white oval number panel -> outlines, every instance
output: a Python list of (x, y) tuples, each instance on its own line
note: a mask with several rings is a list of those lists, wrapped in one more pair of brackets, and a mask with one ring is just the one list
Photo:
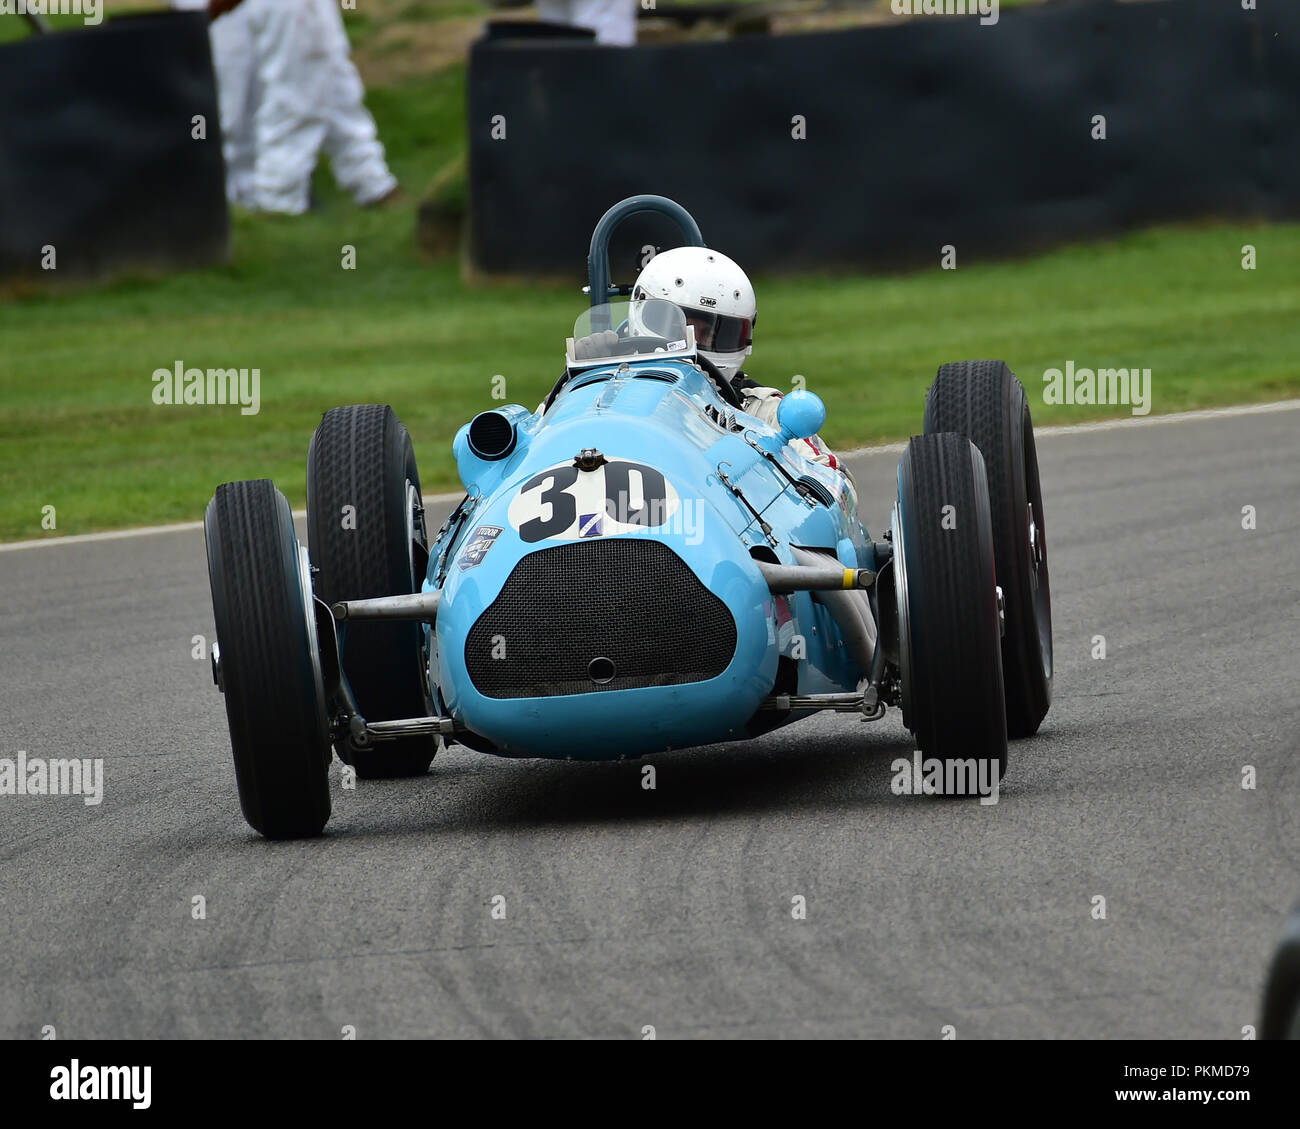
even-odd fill
[(677, 492), (659, 471), (644, 464), (614, 459), (591, 471), (580, 471), (570, 462), (543, 470), (524, 483), (508, 508), (508, 521), (526, 544), (546, 540), (573, 540), (611, 535), (663, 526), (681, 506)]

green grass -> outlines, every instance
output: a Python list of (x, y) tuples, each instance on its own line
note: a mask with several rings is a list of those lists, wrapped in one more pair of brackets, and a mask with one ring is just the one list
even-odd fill
[[(390, 401), (413, 433), (427, 490), (456, 487), (449, 439), (472, 412), (490, 406), (493, 374), (506, 375), (508, 399), (535, 406), (558, 374), (563, 340), (583, 302), (576, 290), (513, 285), (467, 290), (452, 262), (422, 263), (410, 247), (410, 211), (362, 215), (334, 198), (324, 213), (299, 221), (244, 218), (238, 223), (235, 266), (153, 281), (126, 282), (101, 290), (32, 298), (0, 308), (0, 334), (9, 344), (0, 391), (0, 538), (40, 537), (41, 506), (56, 505), (59, 534), (198, 517), (219, 481), (270, 475), (298, 506), (304, 501), (306, 447), (321, 412), (339, 402)], [(839, 449), (905, 436), (919, 429), (923, 394), (938, 364), (949, 359), (1005, 357), (1026, 383), (1037, 422), (1071, 422), (1125, 413), (1126, 409), (1045, 406), (1041, 398), (1043, 370), (1065, 364), (1152, 368), (1155, 411), (1300, 396), (1300, 226), (1147, 231), (1111, 244), (1075, 247), (1033, 260), (882, 278), (758, 279), (761, 320), (752, 375), (781, 386), (800, 372), (829, 405), (826, 439)], [(260, 367), (262, 410), (256, 417), (219, 407), (160, 407), (151, 403), (152, 372), (181, 359), (188, 365)], [(1238, 250), (1247, 241), (1260, 247), (1260, 270), (1241, 271)], [(358, 270), (340, 270), (338, 246), (346, 240), (357, 246)]]
[[(158, 279), (139, 278), (0, 301), (0, 540), (40, 537), (42, 506), (57, 507), (57, 534), (197, 518), (219, 481), (272, 476), (296, 506), (304, 503), (306, 446), (323, 410), (343, 402), (390, 401), (413, 433), (427, 491), (457, 487), (449, 443), (457, 427), (491, 400), (492, 377), (504, 374), (509, 399), (534, 407), (559, 374), (564, 339), (584, 304), (578, 286), (464, 285), (456, 261), (421, 259), (413, 239), (415, 203), (436, 175), (464, 152), (464, 71), (456, 67), (368, 95), (393, 166), (412, 198), (404, 206), (380, 212), (359, 211), (320, 174), (320, 211), (300, 218), (236, 215), (232, 264)], [(1070, 247), (1030, 261), (940, 268), (884, 277), (756, 278), (761, 314), (751, 376), (784, 387), (797, 372), (828, 402), (827, 441), (841, 449), (907, 436), (920, 428), (924, 390), (943, 361), (993, 356), (1006, 358), (1028, 387), (1036, 422), (1073, 422), (1126, 413), (1124, 408), (1047, 407), (1042, 401), (1042, 372), (1072, 359), (1080, 366), (1152, 368), (1155, 412), (1300, 395), (1300, 226), (1220, 225), (1146, 231), (1109, 243)], [(193, 367), (260, 368), (262, 412), (245, 417), (232, 407), (157, 407), (150, 374), (180, 360)], [(1259, 270), (1242, 271), (1240, 249), (1247, 242), (1259, 247)], [(356, 246), (357, 270), (340, 269), (342, 244)]]

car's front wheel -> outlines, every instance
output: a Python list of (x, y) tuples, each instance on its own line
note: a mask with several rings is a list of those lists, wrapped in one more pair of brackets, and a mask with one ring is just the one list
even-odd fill
[[(984, 460), (977, 448), (963, 436), (951, 433), (913, 437), (898, 467), (898, 500), (892, 523), (903, 719), (926, 756), (946, 762), (995, 762), (999, 781), (1007, 763), (1007, 733), (1000, 645), (1000, 618)], [(954, 772), (956, 794), (974, 794), (980, 782)]]
[(268, 479), (221, 484), (207, 508), (204, 524), (209, 575), (216, 630), (215, 672), (224, 695), (241, 807), (250, 826), (271, 839), (320, 834), (330, 816), (328, 722), (317, 638), (312, 589), (306, 552), (297, 540), (289, 503)]

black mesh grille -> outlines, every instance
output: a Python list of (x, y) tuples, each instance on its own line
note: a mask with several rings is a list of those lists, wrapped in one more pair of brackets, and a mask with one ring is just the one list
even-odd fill
[[(728, 667), (737, 646), (736, 624), (726, 605), (705, 587), (687, 565), (664, 544), (636, 536), (583, 541), (528, 554), (516, 565), (496, 600), (481, 615), (470, 631), (464, 648), (468, 672), (479, 693), (494, 698), (557, 696), (608, 690), (685, 684), (716, 677)], [(614, 676), (601, 684), (592, 679), (609, 673), (603, 664), (591, 665), (598, 657), (613, 661)]]

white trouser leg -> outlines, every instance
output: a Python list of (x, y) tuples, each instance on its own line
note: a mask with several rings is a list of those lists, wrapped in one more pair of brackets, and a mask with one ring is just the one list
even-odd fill
[(255, 62), (254, 40), (247, 8), (241, 6), (210, 24), (210, 40), (217, 88), (228, 200), (232, 203), (247, 207), (253, 207), (253, 177), (256, 157), (254, 115), (260, 91)]
[(595, 29), (598, 44), (609, 46), (634, 46), (636, 41), (636, 17), (638, 0), (574, 0), (575, 17), (574, 22)]
[(610, 46), (633, 46), (636, 40), (636, 19), (638, 0), (538, 0), (539, 17), (544, 21), (582, 27), (594, 30), (598, 44)]
[(374, 120), (364, 104), (364, 86), (350, 55), (350, 49), (337, 0), (309, 0), (316, 5), (325, 40), (327, 63), (324, 151), (330, 156), (331, 167), (338, 184), (360, 204), (372, 203), (388, 194), (397, 184), (387, 165)]
[(327, 130), (326, 103), (328, 72), (327, 35), (317, 7), (311, 0), (245, 0), (254, 36), (257, 72), (262, 89), (254, 120), (257, 153), (253, 184), (256, 205), (260, 210), (297, 214), (308, 208), (311, 178)]

